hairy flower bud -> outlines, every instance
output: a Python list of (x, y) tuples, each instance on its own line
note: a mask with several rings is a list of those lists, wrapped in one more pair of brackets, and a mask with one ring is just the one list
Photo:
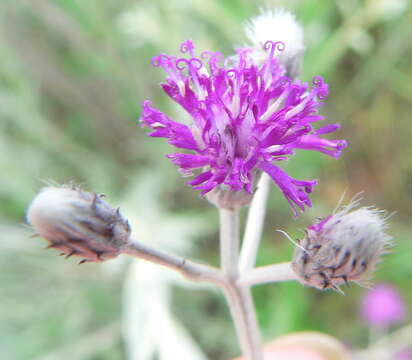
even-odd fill
[(360, 203), (358, 199), (337, 212), (309, 227), (305, 237), (295, 249), (292, 267), (301, 283), (321, 289), (333, 288), (338, 291), (340, 285), (352, 281), (362, 284), (369, 278), (381, 256), (391, 244), (391, 237), (384, 232), (387, 228), (385, 212), (369, 207), (364, 207), (350, 211)]
[(131, 230), (127, 220), (121, 216), (119, 209), (114, 209), (102, 200), (102, 196), (85, 191), (75, 186), (64, 185), (60, 187), (51, 186), (43, 188), (39, 194), (35, 197), (27, 211), (27, 220), (34, 228), (38, 235), (50, 242), (49, 248), (59, 249), (67, 258), (73, 255), (84, 258), (81, 262), (97, 262), (116, 257), (129, 240)]
[(279, 41), (284, 45), (284, 49), (278, 56), (281, 63), (285, 68), (288, 76), (294, 78), (299, 74), (304, 50), (304, 35), (302, 26), (298, 22), (293, 14), (281, 8), (273, 10), (262, 10), (259, 15), (250, 19), (245, 25), (245, 32), (248, 38), (255, 48), (255, 57), (258, 62), (262, 59), (264, 54), (261, 50), (267, 40), (275, 41)]

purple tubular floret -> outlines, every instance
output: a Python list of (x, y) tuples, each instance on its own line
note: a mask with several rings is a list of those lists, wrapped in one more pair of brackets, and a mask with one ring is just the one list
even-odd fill
[(276, 54), (284, 49), (284, 43), (269, 41), (265, 43), (266, 59), (257, 61), (254, 56), (254, 49), (240, 48), (235, 56), (224, 59), (221, 54), (205, 51), (197, 58), (193, 42), (189, 40), (181, 45), (182, 58), (161, 54), (152, 60), (153, 65), (164, 69), (167, 75), (166, 81), (161, 85), (166, 94), (183, 108), (191, 116), (192, 124), (186, 125), (172, 120), (160, 111), (152, 107), (150, 101), (144, 101), (140, 122), (153, 130), (149, 135), (153, 137), (164, 137), (175, 147), (192, 151), (191, 154), (176, 153), (167, 155), (187, 177), (195, 170), (198, 174), (188, 184), (204, 194), (223, 184), (233, 191), (253, 192), (254, 177), (261, 171), (267, 172), (285, 196), (295, 214), (311, 205), (309, 194), (315, 185), (316, 181), (303, 181), (294, 179), (273, 163), (288, 159), (296, 149), (313, 150), (338, 158), (347, 144), (345, 140), (330, 140), (320, 136), (339, 130), (339, 124), (324, 125), (316, 130), (313, 126), (324, 118), (317, 113), (328, 93), (328, 86), (320, 76), (313, 77), (312, 85), (285, 77), (285, 68), (279, 63)]

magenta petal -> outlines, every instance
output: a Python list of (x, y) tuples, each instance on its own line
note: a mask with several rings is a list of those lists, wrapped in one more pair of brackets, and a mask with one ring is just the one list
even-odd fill
[(199, 185), (210, 179), (212, 176), (213, 175), (211, 171), (206, 171), (208, 172), (204, 172), (198, 175), (192, 180), (186, 183), (189, 185), (190, 185), (194, 186)]
[(191, 118), (188, 125), (173, 121), (162, 112), (152, 107), (149, 101), (144, 102), (140, 123), (153, 129), (149, 136), (167, 138), (169, 143), (175, 147), (190, 150), (190, 154), (175, 153), (168, 155), (184, 176), (193, 176), (192, 170), (202, 168), (201, 172), (189, 184), (204, 194), (223, 184), (232, 191), (243, 191), (252, 192), (255, 185), (255, 177), (259, 168), (269, 173), (290, 204), (295, 214), (312, 204), (308, 196), (316, 182), (296, 180), (271, 163), (287, 160), (292, 157), (296, 149), (315, 150), (337, 158), (348, 144), (343, 140), (330, 140), (319, 137), (337, 130), (340, 125), (332, 124), (315, 129), (315, 125), (324, 119), (318, 112), (328, 93), (328, 86), (321, 77), (313, 77), (312, 85), (288, 78), (285, 70), (275, 55), (276, 42), (266, 42), (266, 58), (261, 58), (257, 61), (253, 50), (249, 48), (239, 48), (236, 55), (225, 59), (220, 54), (206, 51), (197, 57), (193, 42), (189, 40), (182, 44), (179, 56), (161, 54), (152, 59), (152, 64), (166, 71), (166, 79), (161, 85), (166, 94), (184, 109)]
[(166, 156), (173, 161), (176, 165), (185, 169), (193, 169), (197, 168), (202, 167), (209, 164), (210, 161), (208, 157), (200, 155), (173, 153), (175, 154), (170, 154)]
[(186, 125), (173, 121), (160, 111), (152, 107), (150, 101), (145, 101), (143, 104), (143, 112), (140, 121), (143, 125), (151, 127), (154, 131), (149, 135), (153, 137), (164, 137), (169, 138), (169, 143), (177, 147), (192, 150), (197, 150), (198, 146), (190, 129)]
[(293, 144), (295, 148), (310, 150), (318, 151), (324, 153), (328, 155), (336, 158), (340, 156), (343, 149), (347, 146), (347, 142), (344, 140), (331, 140), (319, 137), (315, 135), (305, 135), (300, 138), (297, 142)]
[(311, 207), (312, 205), (310, 199), (307, 194), (312, 192), (313, 188), (318, 182), (314, 180), (307, 181), (297, 180), (291, 177), (285, 172), (278, 167), (270, 163), (266, 162), (259, 163), (259, 168), (267, 173), (273, 179), (280, 189), (284, 195), (291, 206), (296, 217), (298, 214), (297, 208), (303, 211), (305, 210), (305, 206)]
[(315, 223), (311, 226), (308, 227), (309, 229), (319, 233), (320, 232), (322, 231), (325, 225), (332, 217), (332, 215), (330, 215), (323, 219), (322, 219)]
[(340, 124), (329, 124), (327, 125), (322, 127), (313, 132), (313, 135), (321, 135), (330, 133), (335, 131), (341, 128)]

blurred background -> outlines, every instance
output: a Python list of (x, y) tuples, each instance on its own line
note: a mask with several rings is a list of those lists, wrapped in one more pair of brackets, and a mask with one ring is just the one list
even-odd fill
[[(162, 92), (158, 85), (164, 78), (162, 71), (151, 67), (149, 59), (161, 52), (177, 54), (181, 41), (192, 38), (200, 50), (209, 49), (231, 54), (234, 45), (246, 42), (241, 25), (249, 18), (257, 14), (260, 6), (284, 6), (295, 13), (304, 26), (307, 46), (302, 78), (307, 81), (314, 75), (322, 75), (330, 85), (330, 95), (322, 111), (329, 121), (342, 123), (342, 129), (337, 136), (348, 140), (349, 146), (339, 161), (315, 153), (301, 152), (288, 163), (288, 172), (298, 178), (318, 178), (320, 182), (313, 195), (314, 207), (297, 220), (293, 220), (287, 202), (274, 187), (271, 194), (263, 243), (258, 261), (261, 265), (291, 259), (293, 245), (273, 230), (281, 228), (297, 239), (302, 237), (302, 228), (332, 211), (346, 189), (348, 199), (363, 189), (365, 202), (395, 212), (390, 231), (398, 244), (380, 266), (374, 281), (391, 283), (406, 301), (410, 313), (394, 329), (407, 325), (411, 320), (412, 242), (411, 238), (412, 190), (412, 6), (409, 0), (281, 1), (212, 0), (1, 0), (0, 9), (0, 358), (9, 360), (98, 359), (227, 359), (238, 354), (237, 343), (223, 297), (211, 288), (194, 286), (166, 270), (121, 258), (102, 264), (77, 265), (77, 260), (64, 260), (52, 251), (43, 251), (46, 242), (29, 237), (32, 231), (24, 227), (25, 208), (46, 179), (61, 182), (73, 180), (90, 190), (102, 193), (130, 219), (136, 236), (140, 240), (201, 261), (218, 264), (217, 212), (186, 185), (174, 166), (164, 156), (170, 149), (165, 140), (149, 139), (137, 123), (141, 101), (150, 98), (159, 107), (178, 118), (182, 112)], [(374, 335), (368, 324), (358, 313), (364, 289), (355, 286), (345, 288), (346, 296), (331, 292), (321, 292), (293, 283), (256, 287), (253, 292), (265, 341), (292, 331), (315, 330), (327, 332), (354, 348), (366, 348)], [(170, 349), (181, 346), (181, 353), (170, 355)]]

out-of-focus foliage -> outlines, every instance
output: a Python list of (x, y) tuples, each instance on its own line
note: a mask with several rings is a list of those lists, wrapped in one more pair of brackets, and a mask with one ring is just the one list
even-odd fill
[[(87, 189), (107, 194), (114, 204), (126, 203), (130, 188), (151, 171), (162, 189), (161, 195), (155, 197), (170, 214), (190, 222), (195, 214), (201, 214), (213, 228), (206, 232), (203, 227), (193, 239), (192, 257), (217, 264), (216, 213), (185, 184), (174, 167), (164, 157), (169, 148), (164, 141), (147, 138), (137, 124), (141, 103), (146, 97), (175, 117), (183, 116), (181, 111), (164, 96), (157, 84), (164, 78), (161, 71), (150, 66), (151, 57), (161, 52), (177, 53), (181, 41), (191, 37), (200, 48), (232, 53), (234, 44), (243, 44), (242, 22), (257, 13), (260, 5), (285, 6), (295, 12), (305, 28), (307, 49), (302, 79), (321, 74), (330, 84), (330, 96), (323, 110), (329, 121), (342, 123), (341, 135), (349, 141), (349, 147), (338, 161), (313, 153), (301, 153), (288, 163), (288, 171), (297, 178), (313, 177), (321, 179), (313, 197), (315, 206), (296, 222), (277, 189), (271, 195), (263, 246), (259, 259), (260, 264), (289, 260), (293, 246), (273, 230), (283, 228), (296, 238), (302, 237), (300, 228), (331, 211), (344, 191), (351, 195), (363, 190), (366, 203), (396, 211), (391, 232), (398, 245), (381, 265), (376, 280), (396, 283), (411, 305), (412, 247), (410, 217), (412, 213), (412, 120), (412, 9), (409, 0), (282, 1), (206, 0), (2, 0), (0, 5), (0, 226), (0, 358), (11, 360), (44, 359), (121, 359), (125, 357), (121, 336), (121, 292), (125, 270), (113, 271), (120, 264), (78, 266), (72, 261), (65, 261), (49, 251), (42, 251), (42, 243), (22, 227), (25, 208), (44, 180), (75, 181), (84, 184)], [(254, 292), (265, 340), (286, 332), (309, 329), (325, 331), (355, 346), (367, 346), (367, 330), (357, 315), (362, 288), (346, 288), (346, 296), (304, 288), (295, 283), (257, 287)], [(178, 287), (174, 292), (174, 311), (211, 359), (227, 359), (236, 353), (236, 342), (224, 300), (215, 293)], [(159, 219), (152, 232), (160, 231), (163, 221)], [(133, 226), (139, 227), (139, 218)]]

